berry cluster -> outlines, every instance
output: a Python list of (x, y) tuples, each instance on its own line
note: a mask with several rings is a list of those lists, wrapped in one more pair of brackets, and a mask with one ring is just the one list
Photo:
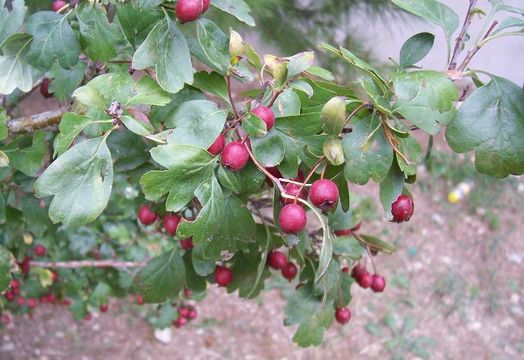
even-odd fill
[(269, 253), (267, 260), (269, 266), (275, 270), (281, 271), (282, 276), (290, 282), (297, 276), (298, 272), (298, 268), (293, 262), (289, 261), (286, 255), (282, 251), (274, 250)]
[[(352, 268), (351, 275), (359, 285), (359, 286), (365, 289), (371, 288), (372, 291), (377, 293), (379, 292), (383, 292), (386, 286), (386, 282), (384, 277), (378, 274), (372, 274), (368, 272), (365, 266), (359, 263), (358, 263)], [(345, 267), (344, 271), (349, 271), (349, 269)]]
[(183, 304), (178, 307), (178, 318), (172, 322), (172, 325), (176, 328), (180, 328), (184, 326), (189, 322), (197, 318), (197, 312), (194, 306), (190, 305), (183, 305)]

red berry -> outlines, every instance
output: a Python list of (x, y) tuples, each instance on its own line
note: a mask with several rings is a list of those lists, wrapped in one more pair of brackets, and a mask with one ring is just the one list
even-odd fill
[(352, 277), (356, 279), (357, 276), (363, 274), (367, 273), (367, 270), (365, 266), (359, 263), (353, 267), (351, 274)]
[(10, 284), (11, 288), (15, 289), (19, 289), (20, 287), (20, 281), (16, 279), (12, 279)]
[(99, 308), (102, 313), (106, 313), (109, 309), (109, 305), (107, 304), (101, 304), (100, 303)]
[(55, 13), (56, 12), (66, 5), (67, 3), (66, 1), (60, 0), (55, 0), (52, 5), (52, 9)]
[(187, 317), (189, 320), (193, 320), (196, 319), (198, 313), (197, 312), (195, 308), (194, 307), (190, 307), (192, 308), (189, 308), (189, 313)]
[(143, 305), (144, 303), (144, 299), (142, 295), (140, 294), (139, 293), (136, 297), (136, 301), (138, 305)]
[(30, 256), (26, 256), (21, 263), (19, 263), (20, 270), (25, 274), (29, 273), (30, 269), (30, 263), (32, 259), (32, 257)]
[(7, 292), (6, 290), (5, 296), (6, 300), (11, 302), (12, 301), (15, 299), (15, 295), (13, 291), (9, 290)]
[(277, 167), (267, 167), (269, 168), (265, 168), (270, 174), (277, 178), (282, 178), (282, 174), (281, 173)]
[(244, 168), (247, 163), (249, 159), (249, 153), (245, 145), (240, 142), (229, 142), (225, 147), (222, 153), (222, 157), (221, 161), (223, 166), (233, 171), (239, 171)]
[(177, 17), (180, 21), (182, 23), (193, 21), (197, 19), (201, 15), (203, 11), (203, 0), (178, 0), (176, 7), (176, 13)]
[(67, 299), (63, 299), (61, 302), (61, 305), (66, 306), (72, 305), (71, 304), (71, 300), (66, 298)]
[(297, 182), (302, 183), (305, 181), (305, 177), (304, 173), (300, 170), (298, 170), (297, 175), (293, 180)]
[(207, 11), (210, 5), (210, 0), (203, 0), (203, 11), (202, 11), (203, 13)]
[(335, 233), (336, 236), (350, 236), (354, 234), (356, 232), (360, 230), (361, 226), (361, 222), (360, 222), (352, 228), (350, 229), (336, 230)]
[(351, 318), (351, 312), (349, 308), (336, 307), (335, 316), (336, 320), (338, 323), (343, 325), (347, 323), (348, 323)]
[[(47, 78), (44, 78), (41, 83), (40, 87), (40, 91), (41, 95), (45, 98), (49, 98), (53, 96), (52, 93), (49, 92), (49, 86), (51, 82), (51, 80)], [(55, 11), (57, 11), (56, 9)]]
[(190, 289), (186, 288), (184, 288), (184, 292), (183, 293), (185, 298), (190, 298), (192, 295), (192, 291)]
[(178, 319), (172, 322), (172, 323), (176, 328), (180, 328), (185, 325), (187, 324), (187, 319), (183, 317), (179, 317)]
[(314, 205), (324, 210), (328, 210), (335, 207), (338, 201), (339, 197), (339, 191), (337, 185), (333, 181), (326, 179), (321, 179), (314, 182), (311, 187), (309, 193), (309, 198)]
[(194, 246), (192, 239), (192, 237), (189, 237), (191, 238), (181, 240), (179, 241), (182, 248), (183, 249), (187, 251), (192, 249)]
[(225, 138), (223, 134), (220, 134), (213, 143), (207, 150), (209, 153), (215, 156), (221, 153), (224, 148), (225, 144)]
[(274, 250), (269, 253), (268, 258), (268, 263), (270, 267), (276, 270), (280, 270), (284, 268), (286, 265), (288, 261), (287, 262), (287, 257), (284, 253), (279, 251)]
[[(305, 200), (307, 197), (307, 192), (305, 188), (306, 187), (302, 188), (302, 186), (297, 184), (291, 183), (287, 183), (284, 188), (286, 195), (293, 196), (291, 197), (296, 197), (298, 193), (298, 197)], [(283, 203), (286, 204), (290, 204), (294, 202), (294, 200), (293, 199), (283, 198)]]
[(224, 266), (216, 266), (215, 273), (215, 281), (219, 286), (226, 287), (232, 282), (233, 278), (233, 272), (228, 268)]
[(92, 314), (88, 312), (84, 317), (84, 320), (88, 321), (92, 320)]
[(406, 221), (410, 221), (409, 220), (413, 214), (414, 210), (414, 202), (409, 196), (405, 195), (401, 195), (391, 204), (391, 212), (393, 216), (393, 222), (400, 223)]
[(343, 267), (342, 270), (342, 272), (347, 273), (349, 273), (349, 267), (345, 266), (347, 267)]
[(29, 298), (27, 301), (27, 304), (29, 308), (35, 308), (37, 305), (37, 300), (33, 298)]
[(300, 206), (296, 204), (290, 204), (283, 207), (279, 215), (279, 222), (283, 232), (287, 234), (295, 234), (301, 232), (305, 227), (307, 222), (307, 218), (305, 210)]
[(178, 309), (179, 316), (184, 318), (188, 318), (189, 317), (190, 309), (189, 309), (185, 307), (182, 307)]
[(45, 246), (41, 244), (37, 244), (34, 248), (34, 252), (35, 256), (37, 256), (42, 257), (46, 255), (47, 250)]
[(56, 299), (55, 294), (53, 293), (49, 293), (46, 298), (47, 300), (47, 302), (51, 303), (55, 303)]
[(260, 106), (251, 111), (253, 112), (252, 113), (259, 117), (266, 125), (268, 131), (272, 129), (274, 125), (275, 121), (275, 115), (273, 111), (269, 108), (268, 107)]
[(157, 215), (148, 205), (144, 205), (139, 209), (138, 214), (138, 219), (143, 225), (147, 226), (152, 224), (156, 221), (158, 216)]
[(17, 300), (18, 305), (21, 306), (25, 305), (25, 298), (21, 297), (18, 297)]
[(358, 274), (355, 278), (357, 282), (362, 288), (366, 289), (370, 287), (373, 282), (373, 277), (369, 272), (365, 272), (365, 273)]
[(385, 278), (377, 274), (373, 275), (373, 280), (371, 286), (372, 291), (375, 292), (383, 292), (386, 286)]
[(298, 272), (298, 268), (297, 267), (294, 263), (290, 262), (288, 262), (281, 270), (283, 277), (289, 281), (292, 281), (296, 276)]
[(165, 229), (168, 234), (172, 236), (175, 236), (177, 231), (178, 226), (182, 218), (174, 214), (170, 214), (168, 213), (164, 215), (164, 221), (163, 219), (164, 227)]
[(57, 272), (53, 271), (52, 272), (52, 281), (55, 283), (59, 281), (60, 279), (59, 274)]

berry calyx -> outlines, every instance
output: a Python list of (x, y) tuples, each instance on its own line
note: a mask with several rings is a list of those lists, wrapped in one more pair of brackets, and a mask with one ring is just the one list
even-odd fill
[(306, 211), (302, 207), (297, 204), (290, 204), (283, 207), (279, 215), (279, 220), (280, 226), (283, 232), (287, 234), (295, 234), (301, 232), (305, 228), (307, 221)]
[(351, 312), (349, 308), (337, 307), (335, 313), (335, 318), (336, 320), (339, 324), (344, 325), (348, 323), (351, 318)]
[(178, 0), (175, 8), (177, 17), (180, 21), (182, 23), (193, 21), (197, 19), (201, 15), (203, 11), (203, 0)]
[(261, 106), (252, 110), (252, 113), (259, 117), (266, 125), (267, 129), (267, 131), (269, 131), (273, 128), (275, 121), (275, 115), (273, 111), (268, 107)]
[(203, 2), (203, 9), (202, 13), (206, 12), (209, 8), (210, 4), (210, 0), (205, 0), (201, 1)]
[(34, 252), (35, 256), (37, 256), (42, 257), (46, 255), (47, 250), (45, 246), (41, 244), (37, 244), (34, 248)]
[[(284, 188), (286, 195), (292, 196), (293, 197), (297, 197), (305, 200), (307, 197), (307, 193), (305, 188), (302, 188), (302, 186), (297, 184), (291, 183), (287, 183)], [(286, 204), (291, 204), (295, 201), (293, 199), (285, 198), (283, 198), (283, 203)]]
[(409, 220), (413, 214), (414, 210), (414, 202), (409, 196), (402, 194), (392, 203), (391, 208), (391, 212), (393, 216), (393, 222), (400, 223), (406, 221), (410, 221)]
[(298, 273), (298, 269), (296, 265), (294, 263), (290, 262), (289, 262), (282, 268), (281, 273), (282, 271), (282, 276), (290, 282), (295, 278)]
[(143, 205), (139, 210), (138, 215), (138, 219), (143, 225), (147, 226), (152, 224), (156, 221), (158, 216), (157, 215), (148, 205)]
[(215, 273), (215, 281), (218, 285), (222, 287), (226, 287), (232, 282), (233, 278), (233, 272), (228, 268), (224, 266), (216, 266)]
[(249, 153), (244, 144), (240, 142), (236, 141), (237, 142), (231, 142), (226, 145), (222, 153), (221, 161), (223, 166), (233, 171), (239, 171), (245, 167), (249, 159)]
[(360, 287), (364, 288), (365, 289), (369, 288), (372, 285), (373, 281), (373, 277), (369, 272), (365, 272), (365, 273), (358, 274), (355, 278)]
[(52, 10), (55, 12), (59, 11), (62, 8), (67, 4), (67, 2), (63, 0), (55, 0), (52, 5)]
[(142, 295), (141, 294), (137, 294), (139, 295), (136, 295), (136, 303), (139, 305), (143, 305), (144, 303), (144, 299)]
[(375, 274), (372, 276), (373, 280), (371, 286), (372, 291), (377, 293), (379, 292), (383, 292), (386, 286), (385, 278), (377, 274)]
[[(44, 98), (50, 98), (53, 96), (52, 93), (49, 92), (49, 86), (51, 82), (52, 81), (48, 78), (43, 78), (39, 89), (41, 94)], [(53, 11), (57, 11), (59, 10), (55, 10)], [(64, 4), (65, 6), (65, 1)], [(59, 9), (62, 7), (58, 8)]]
[(286, 265), (288, 261), (287, 260), (287, 256), (282, 252), (275, 250), (274, 250), (269, 253), (268, 258), (268, 263), (270, 267), (276, 270), (280, 270), (283, 269)]
[(179, 241), (182, 248), (183, 249), (187, 251), (187, 250), (191, 250), (194, 246), (192, 239), (192, 237), (189, 237), (191, 238), (181, 240)]
[(215, 156), (221, 153), (224, 148), (225, 144), (225, 138), (223, 134), (220, 134), (213, 143), (207, 150), (209, 153)]
[(100, 304), (99, 308), (102, 313), (106, 313), (109, 309), (109, 305), (107, 304)]
[(174, 214), (170, 214), (168, 213), (164, 215), (164, 221), (163, 219), (164, 227), (165, 229), (168, 234), (172, 236), (175, 236), (177, 231), (178, 226), (181, 220), (181, 217)]
[(314, 205), (319, 208), (323, 210), (327, 210), (331, 209), (335, 207), (338, 201), (339, 197), (339, 191), (337, 185), (333, 181), (326, 179), (321, 179), (314, 182), (311, 187), (309, 193), (309, 198)]

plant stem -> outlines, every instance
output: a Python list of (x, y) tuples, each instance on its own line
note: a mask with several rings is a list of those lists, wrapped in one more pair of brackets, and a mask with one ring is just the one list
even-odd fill
[(120, 268), (141, 267), (145, 266), (147, 262), (114, 261), (116, 260), (84, 260), (80, 261), (56, 261), (58, 262), (32, 261), (30, 262), (30, 266), (34, 267), (51, 268), (58, 268), (71, 269), (88, 267), (109, 268)]
[(228, 90), (228, 94), (229, 100), (233, 110), (234, 114), (238, 121), (240, 121), (240, 118), (236, 108), (234, 100), (232, 94), (231, 80), (230, 75), (227, 75), (226, 78), (227, 86)]
[[(366, 107), (371, 104), (367, 102), (364, 102), (352, 111), (346, 119), (342, 128), (343, 129), (344, 129), (350, 120), (361, 110), (365, 107)], [(342, 130), (343, 131), (342, 129), (341, 134), (342, 134)]]
[[(468, 52), (468, 53), (466, 57), (458, 69), (458, 71), (463, 72), (472, 59), (475, 55), (481, 48), (484, 44), (482, 41), (478, 43)], [(498, 24), (498, 21), (494, 21), (486, 33), (482, 40), (486, 40), (493, 31)]]
[(322, 162), (325, 158), (325, 156), (320, 157), (310, 171), (308, 175), (305, 179), (295, 197), (294, 198), (294, 203), (296, 203), (298, 199), (298, 197), (301, 193), (308, 182), (312, 176), (318, 168)]
[(61, 120), (63, 115), (69, 110), (69, 106), (61, 108), (57, 110), (46, 111), (41, 113), (26, 117), (22, 117), (10, 120), (7, 124), (10, 134), (27, 133), (33, 132), (36, 130), (45, 128), (59, 124)]
[(457, 56), (461, 53), (464, 42), (465, 37), (470, 26), (472, 22), (472, 11), (478, 0), (470, 0), (470, 4), (468, 8), (467, 14), (461, 31), (458, 37), (457, 37), (455, 46), (451, 60), (450, 59), (449, 70), (455, 70), (457, 65)]

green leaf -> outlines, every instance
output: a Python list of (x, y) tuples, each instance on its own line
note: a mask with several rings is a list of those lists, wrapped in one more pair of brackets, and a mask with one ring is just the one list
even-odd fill
[(329, 70), (313, 65), (306, 71), (307, 73), (320, 78), (327, 81), (333, 81), (335, 80), (335, 76)]
[(417, 63), (425, 57), (429, 53), (433, 46), (435, 37), (432, 33), (423, 32), (415, 35), (408, 39), (403, 45), (400, 52), (400, 67), (406, 68)]
[(356, 261), (362, 258), (362, 253), (364, 252), (364, 248), (362, 246), (354, 237), (350, 236), (338, 236), (333, 239), (333, 252), (334, 254), (349, 258)]
[(232, 270), (234, 274), (233, 280), (228, 287), (228, 292), (231, 293), (238, 289), (239, 293), (239, 297), (251, 299), (259, 296), (264, 287), (264, 280), (270, 277), (271, 273), (266, 265), (266, 256), (262, 256), (257, 250), (249, 253), (239, 252), (235, 255), (235, 261)]
[(133, 116), (123, 115), (120, 119), (126, 128), (132, 132), (140, 136), (146, 136), (151, 134), (155, 130), (149, 122), (146, 116), (142, 113), (137, 111), (135, 114), (143, 114), (140, 116)]
[(285, 153), (285, 147), (282, 138), (278, 136), (277, 132), (271, 131), (265, 137), (251, 138), (250, 140), (253, 152), (257, 160), (265, 167), (272, 167), (276, 166), (281, 163), (284, 157)]
[(272, 107), (274, 113), (276, 118), (282, 117), (291, 116), (300, 114), (301, 105), (300, 100), (296, 93), (291, 89), (287, 89), (279, 95)]
[(491, 35), (495, 35), (503, 30), (515, 27), (522, 28), (524, 29), (524, 19), (515, 17), (508, 17), (500, 22), (496, 29)]
[(228, 104), (230, 102), (228, 93), (228, 89), (226, 81), (224, 77), (216, 72), (210, 72), (203, 71), (195, 73), (195, 76), (193, 86), (201, 90), (209, 93), (218, 97)]
[(346, 163), (344, 171), (344, 175), (348, 181), (362, 185), (367, 183), (371, 179), (376, 182), (381, 182), (386, 175), (391, 166), (393, 159), (393, 150), (387, 140), (382, 129), (380, 120), (374, 113), (362, 119), (357, 119), (353, 121), (353, 130), (350, 134), (346, 135), (342, 141)]
[(334, 97), (326, 103), (322, 110), (321, 115), (322, 120), (324, 124), (324, 131), (329, 134), (334, 136), (338, 136), (342, 130), (346, 119), (346, 102), (344, 98), (340, 97)]
[(459, 26), (460, 20), (457, 14), (452, 9), (436, 0), (393, 0), (393, 3), (403, 9), (439, 26), (443, 29), (449, 42), (451, 39), (453, 34)]
[(380, 200), (382, 204), (384, 211), (387, 220), (392, 220), (393, 216), (391, 212), (391, 206), (394, 201), (401, 195), (403, 190), (405, 181), (405, 177), (399, 168), (396, 161), (394, 161), (388, 173), (385, 177), (380, 184)]
[(64, 114), (60, 122), (59, 128), (60, 132), (56, 137), (54, 141), (54, 157), (62, 155), (70, 146), (74, 140), (80, 133), (84, 128), (95, 121), (92, 117), (77, 114), (68, 112)]
[(27, 55), (29, 61), (32, 65), (41, 70), (46, 71), (50, 69), (56, 60), (62, 68), (69, 69), (78, 63), (81, 49), (80, 44), (69, 23), (66, 16), (50, 11), (40, 11), (30, 16), (25, 25), (25, 31), (34, 37)]
[(163, 12), (158, 8), (149, 8), (145, 9), (135, 2), (127, 2), (123, 4), (121, 2), (116, 8), (118, 22), (128, 42), (136, 48), (143, 42), (156, 24), (164, 18)]
[(8, 135), (9, 131), (9, 129), (7, 125), (7, 122), (8, 118), (5, 111), (1, 106), (0, 109), (0, 141), (6, 139)]
[(134, 282), (139, 290), (140, 294), (144, 297), (144, 301), (148, 303), (162, 303), (168, 298), (173, 296), (181, 290), (182, 290), (185, 284), (185, 266), (182, 258), (175, 248), (160, 255), (150, 260), (145, 267), (140, 270), (135, 277)]
[(503, 78), (493, 76), (489, 84), (478, 89), (468, 97), (448, 127), (446, 133), (446, 139), (453, 151), (462, 153), (475, 150), (475, 164), (478, 171), (497, 177), (502, 178), (512, 174), (519, 175), (524, 174), (524, 144), (522, 140), (524, 136), (524, 91), (518, 86), (512, 82)]
[(38, 131), (32, 136), (20, 136), (16, 138), (8, 145), (4, 149), (5, 154), (9, 157), (10, 166), (30, 177), (35, 177), (43, 165), (43, 164), (46, 153), (47, 147), (45, 139), (46, 135), (44, 131)]
[(365, 245), (370, 247), (373, 249), (389, 254), (396, 252), (397, 248), (393, 245), (389, 243), (372, 236), (366, 235), (361, 235), (360, 234), (359, 239), (363, 241)]
[(228, 13), (236, 17), (240, 21), (250, 26), (255, 26), (255, 21), (250, 14), (250, 9), (248, 5), (242, 0), (213, 0), (210, 4), (216, 7), (223, 11)]
[(102, 8), (93, 4), (94, 5), (84, 7), (79, 11), (77, 11), (77, 18), (79, 22), (82, 46), (83, 49), (92, 60), (108, 61), (116, 57), (121, 47), (125, 47), (127, 45), (122, 33), (116, 23), (109, 23), (108, 19)]
[(11, 276), (10, 272), (12, 255), (6, 247), (0, 245), (0, 292), (3, 292), (9, 285), (11, 280)]
[(378, 71), (372, 66), (358, 57), (350, 51), (346, 49), (341, 47), (340, 50), (326, 44), (322, 44), (320, 47), (338, 56), (347, 62), (360, 69), (370, 76), (377, 84), (380, 88), (384, 94), (388, 92), (388, 87), (387, 83), (380, 75)]
[(156, 72), (158, 82), (163, 89), (171, 93), (176, 93), (184, 87), (184, 83), (191, 84), (193, 81), (193, 70), (188, 46), (184, 36), (169, 17), (167, 16), (156, 25), (134, 54), (132, 64), (133, 68), (141, 70), (154, 67)]
[(27, 34), (21, 33), (15, 33), (3, 41), (0, 45), (0, 94), (7, 95), (11, 93), (17, 88), (23, 92), (27, 92), (31, 90), (33, 86), (33, 76), (34, 70), (28, 63), (27, 56), (33, 37)]
[(96, 285), (91, 293), (90, 297), (91, 298), (89, 299), (98, 304), (103, 304), (107, 303), (111, 294), (111, 287), (105, 282), (101, 281), (96, 284)]
[(54, 223), (62, 222), (68, 226), (84, 224), (94, 221), (102, 212), (106, 206), (110, 196), (113, 180), (113, 171), (111, 155), (106, 144), (106, 137), (100, 137), (79, 143), (67, 151), (49, 166), (35, 183), (35, 194), (40, 197), (54, 196), (49, 209), (49, 216)]
[(210, 177), (217, 162), (216, 158), (209, 154), (206, 150), (193, 146), (173, 144), (169, 144), (157, 147), (151, 150), (151, 154), (154, 160), (161, 165), (170, 170), (162, 171), (150, 171), (143, 176), (140, 181), (144, 193), (147, 199), (153, 201), (159, 200), (164, 194), (169, 193), (166, 203), (166, 211), (179, 211), (193, 198), (195, 190)]
[(323, 147), (324, 155), (326, 158), (332, 165), (337, 166), (344, 164), (345, 160), (344, 155), (344, 151), (341, 140), (337, 137), (338, 138), (333, 138), (326, 140)]
[(213, 22), (204, 18), (202, 18), (197, 21), (197, 33), (198, 41), (201, 47), (201, 48), (208, 60), (219, 73), (223, 75), (227, 73), (230, 64), (229, 45), (229, 39), (225, 33)]
[(59, 101), (64, 101), (71, 97), (74, 91), (80, 84), (84, 78), (85, 71), (87, 66), (85, 62), (79, 61), (77, 64), (69, 69), (65, 69), (60, 66), (58, 62), (54, 63), (47, 75), (51, 79), (53, 79), (49, 86), (49, 90)]
[(287, 69), (287, 79), (294, 77), (307, 70), (313, 66), (315, 59), (315, 53), (311, 51), (312, 52), (303, 52), (287, 58), (288, 62)]
[(430, 134), (437, 134), (440, 130), (439, 124), (447, 125), (451, 120), (455, 113), (454, 103), (458, 98), (458, 92), (454, 83), (445, 74), (434, 71), (417, 71), (409, 73), (396, 73), (392, 75), (392, 79), (397, 97), (397, 99), (393, 107), (393, 111), (401, 115), (415, 125)]
[(245, 115), (242, 120), (242, 124), (243, 128), (246, 132), (251, 138), (262, 137), (266, 136), (268, 132), (266, 123), (261, 119), (257, 115), (249, 113), (249, 114)]
[(397, 162), (401, 170), (404, 174), (405, 178), (411, 176), (416, 175), (417, 168), (417, 164), (423, 161), (425, 155), (422, 151), (421, 146), (413, 136), (409, 136), (407, 137), (398, 139), (399, 143), (398, 147), (400, 151), (404, 154), (411, 163), (406, 163), (397, 153), (396, 156)]
[(5, 5), (5, 0), (0, 0), (0, 44), (7, 38), (11, 35), (15, 33), (20, 29), (23, 24), (27, 8), (24, 3), (24, 0), (14, 0), (10, 3), (12, 8), (8, 9)]
[(162, 106), (168, 104), (171, 100), (170, 94), (162, 89), (156, 81), (151, 78), (147, 76), (143, 76), (137, 81), (135, 83), (133, 87), (129, 92), (129, 98), (124, 104), (127, 106), (134, 106), (147, 105)]
[(184, 102), (168, 115), (165, 122), (166, 126), (174, 129), (168, 137), (168, 143), (184, 144), (196, 146), (206, 149), (214, 142), (223, 129), (227, 118), (227, 111), (219, 109), (216, 104), (210, 101), (202, 100), (195, 100)]
[(163, 303), (158, 311), (158, 316), (155, 320), (154, 324), (153, 324), (155, 328), (159, 329), (163, 329), (168, 328), (172, 326), (172, 322), (177, 319), (179, 315), (177, 309), (170, 303)]

